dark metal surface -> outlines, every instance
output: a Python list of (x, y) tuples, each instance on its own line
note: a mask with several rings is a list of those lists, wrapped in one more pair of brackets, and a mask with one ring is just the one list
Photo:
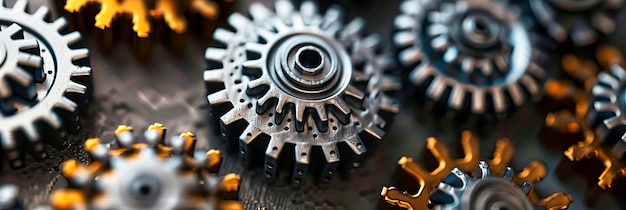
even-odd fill
[[(197, 134), (200, 148), (223, 148), (205, 118), (207, 105), (203, 81), (201, 75), (205, 68), (204, 55), (205, 46), (198, 45), (196, 40), (190, 39), (185, 44), (188, 50), (182, 59), (174, 59), (164, 46), (156, 46), (152, 62), (141, 64), (134, 60), (131, 49), (126, 44), (119, 44), (110, 56), (102, 55), (96, 47), (98, 43), (94, 37), (87, 37), (83, 44), (90, 49), (94, 79), (95, 96), (87, 116), (83, 117), (83, 131), (70, 137), (71, 145), (69, 149), (57, 151), (51, 148), (50, 158), (42, 162), (35, 162), (31, 159), (27, 160), (28, 167), (18, 170), (4, 169), (0, 174), (0, 183), (14, 183), (18, 185), (26, 208), (31, 209), (36, 206), (45, 205), (52, 190), (66, 186), (67, 182), (59, 174), (59, 163), (69, 158), (76, 158), (83, 162), (89, 162), (89, 158), (82, 149), (82, 141), (88, 137), (113, 138), (112, 132), (118, 124), (126, 124), (142, 130), (155, 121), (168, 126), (170, 135), (185, 131), (191, 131)], [(352, 173), (350, 178), (334, 177), (331, 182), (323, 186), (316, 186), (312, 178), (308, 178), (301, 189), (293, 189), (287, 183), (286, 173), (273, 185), (264, 184), (261, 167), (256, 170), (244, 170), (238, 162), (237, 154), (226, 154), (220, 173), (239, 172), (242, 178), (240, 200), (249, 210), (264, 206), (268, 209), (376, 209), (382, 186), (398, 186), (393, 176), (398, 158), (406, 154), (419, 161), (423, 159), (422, 153), (426, 137), (436, 136), (445, 141), (451, 149), (458, 145), (459, 132), (452, 130), (433, 130), (432, 121), (422, 123), (415, 120), (416, 112), (409, 104), (404, 107), (394, 123), (391, 133), (383, 142), (375, 155)], [(481, 143), (481, 154), (486, 155), (491, 154), (496, 138), (507, 137), (514, 143), (516, 150), (512, 166), (516, 172), (533, 160), (542, 160), (549, 169), (549, 174), (542, 182), (535, 186), (540, 196), (560, 191), (572, 194), (574, 201), (570, 209), (587, 209), (584, 201), (587, 187), (582, 177), (574, 175), (570, 179), (562, 180), (556, 176), (555, 169), (563, 157), (562, 150), (547, 147), (538, 136), (544, 118), (531, 107), (526, 107), (510, 120), (505, 120), (484, 134)], [(340, 1), (346, 6), (347, 20), (357, 15), (365, 18), (369, 32), (380, 32), (384, 40), (388, 40), (392, 21), (400, 0), (362, 2), (358, 1)], [(604, 194), (592, 209), (620, 209), (615, 197)], [(251, 1), (239, 0), (234, 10), (246, 14)], [(39, 5), (51, 3), (44, 0), (31, 0), (31, 12)], [(616, 37), (623, 37), (624, 30), (620, 28)], [(263, 0), (264, 4), (271, 8), (271, 0)], [(546, 141), (557, 141), (560, 139), (549, 139)]]

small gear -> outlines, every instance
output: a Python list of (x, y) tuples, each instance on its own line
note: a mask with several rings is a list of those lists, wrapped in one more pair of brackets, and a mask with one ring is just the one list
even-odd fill
[[(417, 164), (409, 157), (402, 157), (398, 162), (400, 172), (406, 174), (420, 185), (415, 194), (400, 190), (395, 187), (383, 187), (381, 194), (382, 202), (407, 209), (425, 209), (433, 206), (437, 209), (460, 209), (459, 204), (464, 210), (467, 204), (473, 207), (468, 209), (492, 209), (491, 206), (515, 207), (520, 203), (524, 203), (525, 208), (529, 203), (535, 206), (541, 206), (547, 209), (567, 209), (572, 200), (571, 196), (561, 193), (556, 193), (540, 200), (532, 188), (532, 184), (538, 182), (544, 177), (547, 170), (545, 166), (538, 162), (533, 162), (521, 172), (514, 176), (508, 165), (513, 156), (514, 148), (506, 138), (497, 141), (492, 160), (480, 161), (480, 155), (478, 138), (469, 131), (462, 132), (461, 143), (465, 156), (454, 161), (445, 145), (434, 138), (428, 138), (426, 148), (439, 164), (433, 171), (429, 171)], [(472, 192), (468, 194), (462, 194), (458, 192), (461, 183), (451, 181), (463, 174), (473, 172), (477, 165), (481, 166), (482, 173), (477, 177), (488, 181), (478, 186), (469, 187), (469, 183), (477, 184), (481, 181), (464, 177), (459, 181), (470, 181), (462, 183), (468, 188), (461, 188)], [(502, 188), (504, 183), (510, 192), (517, 195), (523, 195), (514, 200), (506, 198), (490, 197), (489, 191), (491, 187)], [(512, 182), (501, 182), (506, 179), (493, 181), (489, 178), (483, 177), (488, 170), (489, 175), (495, 177), (512, 178)], [(497, 202), (491, 204), (482, 202), (474, 196), (487, 196)], [(522, 187), (523, 191), (514, 191), (512, 183)], [(505, 208), (509, 209), (526, 209), (524, 208)], [(488, 206), (475, 206), (484, 204)], [(486, 183), (489, 187), (483, 186)]]
[[(130, 21), (122, 17), (128, 17), (132, 23), (130, 23), (135, 35), (130, 41), (136, 46), (136, 54), (139, 59), (147, 59), (150, 57), (151, 41), (151, 37), (164, 38), (166, 43), (169, 43), (171, 49), (176, 51), (175, 55), (184, 52), (184, 45), (179, 44), (185, 40), (182, 35), (193, 29), (190, 24), (207, 26), (206, 22), (213, 22), (218, 19), (221, 12), (230, 13), (228, 8), (235, 0), (226, 0), (220, 1), (206, 0), (95, 0), (67, 0), (63, 6), (63, 1), (59, 1), (59, 7), (70, 13), (74, 13), (72, 20), (75, 20), (83, 32), (90, 32), (92, 26), (85, 24), (89, 23), (105, 32), (100, 36), (102, 49), (106, 52), (111, 51), (111, 45), (115, 42), (120, 42), (119, 37), (113, 36), (113, 30), (109, 29), (113, 27), (120, 28), (130, 25), (124, 21)], [(99, 4), (98, 14), (91, 12), (95, 10), (88, 6)], [(85, 19), (91, 19), (95, 17), (95, 22)], [(214, 25), (210, 28), (216, 28)], [(198, 18), (202, 20), (195, 20)]]
[(538, 100), (541, 95), (541, 85), (545, 72), (537, 62), (541, 56), (526, 28), (513, 10), (507, 8), (504, 4), (489, 0), (455, 0), (433, 1), (407, 0), (401, 4), (401, 13), (395, 19), (396, 30), (393, 40), (399, 51), (397, 57), (403, 65), (411, 70), (408, 81), (417, 87), (417, 94), (421, 101), (423, 96), (429, 101), (455, 111), (463, 121), (475, 114), (479, 119), (489, 121), (504, 117), (529, 100)]
[(18, 199), (18, 192), (19, 194), (18, 188), (14, 185), (4, 185), (0, 186), (0, 209), (15, 210), (22, 209), (22, 207), (19, 202)]
[(235, 174), (228, 174), (222, 177), (216, 177), (221, 161), (220, 151), (215, 150), (205, 151), (195, 150), (196, 139), (193, 133), (183, 133), (179, 136), (172, 138), (170, 144), (165, 145), (165, 138), (166, 128), (157, 123), (150, 126), (144, 134), (145, 143), (141, 143), (132, 133), (132, 128), (121, 125), (115, 130), (116, 142), (120, 147), (112, 150), (112, 145), (101, 142), (100, 139), (88, 139), (85, 143), (85, 150), (93, 157), (93, 162), (89, 165), (83, 165), (74, 160), (68, 160), (62, 164), (62, 175), (69, 180), (70, 188), (55, 191), (51, 197), (52, 206), (56, 209), (231, 209), (243, 209), (242, 205), (236, 201), (240, 180), (239, 176)]
[[(232, 143), (239, 144), (242, 158), (251, 166), (251, 160), (258, 159), (256, 150), (265, 153), (265, 175), (270, 180), (275, 180), (281, 151), (295, 147), (295, 164), (292, 177), (294, 183), (302, 183), (310, 163), (317, 162), (323, 164), (320, 177), (322, 182), (328, 181), (340, 162), (340, 149), (342, 153), (341, 164), (352, 165), (366, 150), (366, 146), (371, 145), (371, 149), (385, 134), (386, 123), (398, 110), (398, 104), (388, 95), (400, 89), (399, 83), (383, 72), (391, 67), (390, 56), (377, 55), (375, 51), (380, 38), (374, 35), (362, 39), (359, 34), (364, 24), (364, 20), (356, 19), (344, 26), (341, 21), (342, 11), (337, 7), (330, 7), (323, 16), (318, 14), (316, 5), (310, 1), (303, 1), (300, 11), (296, 11), (290, 1), (278, 0), (275, 5), (276, 14), (257, 2), (250, 7), (251, 20), (236, 12), (228, 20), (237, 32), (218, 29), (214, 35), (214, 39), (225, 44), (226, 48), (208, 48), (205, 54), (210, 66), (204, 75), (209, 91), (208, 100), (215, 116), (219, 116), (223, 125), (223, 133)], [(311, 158), (325, 157), (324, 161)]]
[(553, 39), (559, 43), (563, 43), (569, 40), (577, 47), (583, 47), (595, 43), (604, 36), (612, 34), (617, 28), (616, 18), (618, 11), (623, 7), (623, 0), (588, 0), (584, 1), (566, 0), (529, 0), (528, 3), (535, 18), (539, 23)]
[(18, 24), (12, 24), (0, 31), (0, 112), (8, 112), (15, 111), (14, 100), (19, 99), (23, 102), (31, 101), (36, 98), (35, 81), (37, 80), (41, 81), (43, 74), (41, 67), (41, 58), (39, 55), (39, 43), (34, 39), (25, 39), (22, 29)]
[[(53, 22), (49, 22), (48, 8), (40, 7), (33, 15), (26, 12), (27, 0), (18, 0), (11, 9), (0, 5), (0, 25), (6, 33), (12, 34), (21, 27), (25, 38), (37, 40), (35, 42), (29, 41), (30, 45), (39, 44), (39, 50), (30, 54), (18, 53), (19, 58), (34, 66), (40, 65), (44, 72), (39, 79), (38, 73), (33, 74), (32, 81), (35, 82), (36, 98), (26, 103), (13, 103), (15, 111), (0, 113), (0, 153), (8, 160), (11, 167), (16, 168), (24, 166), (25, 152), (30, 153), (37, 161), (47, 156), (44, 150), (44, 143), (60, 149), (64, 148), (67, 143), (65, 139), (66, 132), (76, 132), (80, 127), (78, 112), (86, 105), (88, 97), (88, 87), (91, 82), (91, 77), (87, 49), (80, 48), (76, 45), (81, 39), (80, 33), (76, 32), (65, 34), (60, 32), (65, 26), (65, 19), (59, 18)], [(8, 59), (15, 56), (6, 54)], [(38, 54), (39, 56), (24, 56)], [(12, 63), (6, 63), (8, 68)], [(4, 5), (4, 2), (0, 0), (0, 4)]]

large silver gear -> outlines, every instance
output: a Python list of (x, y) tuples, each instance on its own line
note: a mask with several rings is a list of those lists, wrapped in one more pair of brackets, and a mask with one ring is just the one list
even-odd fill
[(577, 47), (583, 47), (595, 43), (604, 36), (609, 35), (616, 31), (618, 25), (616, 21), (617, 12), (623, 7), (623, 0), (529, 0), (528, 2), (533, 13), (539, 23), (556, 42), (563, 43), (569, 40)]
[(41, 59), (31, 56), (29, 61), (36, 62), (42, 61), (42, 68), (46, 71), (41, 80), (36, 86), (37, 98), (31, 103), (23, 104), (18, 102), (14, 113), (0, 115), (0, 152), (9, 162), (11, 167), (16, 168), (24, 166), (25, 153), (29, 153), (37, 160), (47, 157), (44, 148), (46, 143), (57, 148), (64, 148), (66, 144), (65, 138), (66, 132), (73, 132), (79, 129), (78, 107), (84, 106), (87, 100), (87, 86), (91, 80), (87, 49), (74, 47), (81, 39), (80, 33), (76, 32), (65, 34), (60, 33), (66, 24), (65, 19), (61, 18), (57, 19), (53, 22), (49, 22), (49, 10), (45, 7), (41, 7), (35, 12), (31, 14), (25, 12), (28, 2), (24, 0), (18, 0), (11, 9), (6, 7), (4, 1), (0, 0), (0, 25), (5, 26), (16, 25), (22, 28), (26, 39), (36, 39), (39, 44), (39, 52)]
[(239, 189), (240, 177), (234, 174), (229, 174), (219, 178), (215, 173), (219, 170), (221, 159), (220, 151), (212, 150), (208, 151), (196, 150), (195, 146), (197, 141), (194, 134), (188, 132), (172, 138), (167, 144), (165, 139), (166, 129), (163, 125), (157, 123), (150, 126), (144, 133), (144, 138), (136, 138), (131, 127), (121, 125), (115, 131), (116, 140), (108, 144), (98, 139), (88, 139), (85, 143), (85, 150), (93, 157), (93, 162), (89, 165), (83, 165), (74, 160), (68, 160), (62, 164), (62, 174), (70, 181), (70, 188), (55, 191), (51, 198), (51, 202), (55, 209), (230, 209), (236, 210), (243, 209), (240, 203), (222, 198), (229, 197), (237, 197), (225, 193), (236, 193)]
[(501, 178), (490, 175), (489, 166), (485, 161), (481, 161), (478, 166), (476, 178), (474, 178), (455, 167), (450, 174), (431, 193), (431, 201), (433, 202), (435, 210), (455, 210), (478, 209), (503, 209), (532, 210), (536, 207), (527, 196), (531, 189), (532, 185), (525, 182), (519, 186), (514, 185), (513, 181), (514, 173), (512, 169), (507, 167)]
[[(356, 19), (343, 27), (341, 20), (342, 12), (338, 7), (330, 7), (323, 16), (318, 14), (316, 5), (309, 1), (303, 2), (298, 12), (290, 1), (279, 0), (275, 2), (276, 13), (257, 3), (250, 7), (251, 20), (238, 13), (229, 16), (229, 22), (237, 32), (219, 29), (214, 34), (214, 39), (225, 44), (226, 48), (209, 48), (206, 52), (206, 59), (212, 64), (204, 74), (204, 78), (208, 85), (208, 98), (214, 114), (219, 116), (224, 127), (224, 135), (232, 142), (239, 142), (242, 158), (250, 165), (252, 159), (258, 159), (252, 150), (263, 150), (265, 154), (265, 177), (273, 181), (277, 176), (279, 155), (285, 148), (295, 146), (295, 154), (287, 155), (295, 158), (292, 179), (295, 183), (302, 182), (311, 162), (323, 163), (320, 177), (321, 181), (328, 181), (340, 162), (339, 147), (347, 146), (341, 162), (350, 165), (366, 151), (367, 140), (372, 139), (374, 143), (385, 135), (386, 116), (391, 116), (398, 111), (398, 106), (387, 94), (400, 88), (400, 84), (382, 73), (392, 65), (389, 58), (375, 53), (380, 37), (374, 35), (363, 39), (359, 34), (364, 24), (364, 20)], [(325, 157), (325, 161), (312, 159), (314, 155)], [(270, 143), (262, 143), (268, 138)]]
[(0, 26), (0, 113), (15, 111), (14, 103), (18, 100), (22, 102), (33, 101), (36, 97), (35, 80), (43, 78), (43, 72), (41, 66), (41, 58), (39, 55), (39, 43), (34, 39), (24, 39), (24, 34), (21, 27), (16, 24), (7, 25)]
[(610, 66), (609, 71), (605, 71), (598, 74), (597, 78), (597, 82), (592, 89), (593, 96), (588, 113), (589, 122), (592, 127), (596, 128), (596, 133), (603, 142), (604, 146), (611, 148), (612, 153), (621, 158), (626, 154), (626, 117), (624, 113), (626, 113), (626, 70), (620, 66), (616, 64)]
[(417, 95), (448, 109), (442, 111), (453, 110), (462, 115), (475, 115), (482, 119), (492, 120), (504, 117), (529, 100), (537, 100), (541, 94), (541, 83), (545, 72), (536, 62), (539, 55), (531, 36), (514, 11), (507, 8), (505, 4), (489, 0), (405, 0), (401, 6), (401, 11), (395, 20), (396, 31), (393, 40), (399, 51), (397, 57), (403, 65), (411, 69), (408, 80), (417, 87)]

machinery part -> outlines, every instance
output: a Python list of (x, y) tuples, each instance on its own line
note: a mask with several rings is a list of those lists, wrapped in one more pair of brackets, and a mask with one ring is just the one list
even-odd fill
[(237, 32), (218, 29), (214, 35), (215, 39), (225, 44), (226, 48), (210, 48), (205, 51), (209, 66), (204, 75), (209, 93), (208, 98), (213, 114), (220, 117), (223, 128), (223, 135), (231, 142), (239, 145), (242, 159), (251, 167), (253, 159), (259, 159), (254, 151), (265, 152), (265, 176), (271, 181), (277, 177), (280, 153), (295, 146), (295, 152), (280, 159), (295, 159), (292, 176), (293, 183), (297, 184), (303, 181), (310, 163), (317, 162), (323, 164), (319, 181), (327, 182), (340, 164), (340, 150), (342, 150), (341, 164), (351, 165), (366, 152), (366, 145), (373, 147), (385, 134), (385, 126), (391, 116), (398, 112), (398, 104), (386, 94), (400, 89), (400, 85), (383, 72), (391, 67), (390, 57), (377, 55), (375, 50), (380, 38), (375, 35), (362, 39), (359, 34), (364, 24), (364, 20), (356, 19), (343, 27), (341, 20), (342, 12), (338, 7), (330, 7), (323, 16), (317, 14), (317, 8), (312, 1), (303, 1), (300, 11), (295, 11), (291, 1), (278, 0), (275, 5), (276, 13), (257, 3), (250, 6), (251, 21), (237, 12), (229, 17), (229, 22)]
[[(74, 32), (62, 35), (61, 31), (65, 25), (65, 19), (60, 18), (52, 22), (48, 22), (49, 15), (47, 7), (40, 7), (33, 15), (24, 11), (27, 6), (27, 0), (18, 0), (12, 8), (0, 6), (0, 26), (13, 30), (17, 29), (15, 25), (21, 27), (26, 39), (35, 39), (39, 46), (40, 58), (34, 57), (28, 61), (36, 63), (41, 62), (41, 67), (46, 71), (36, 85), (36, 99), (28, 104), (15, 103), (16, 112), (0, 113), (0, 154), (8, 160), (11, 167), (16, 168), (24, 166), (25, 152), (30, 153), (36, 161), (46, 157), (44, 144), (48, 144), (59, 149), (65, 148), (67, 144), (65, 137), (68, 132), (75, 132), (80, 128), (79, 117), (79, 110), (86, 105), (88, 97), (88, 87), (91, 81), (88, 53), (88, 49), (80, 48), (76, 45), (81, 39), (80, 33)], [(35, 82), (39, 78), (33, 77)]]
[[(441, 198), (437, 192), (446, 192), (446, 190), (454, 190), (445, 186), (450, 180), (448, 174), (453, 170), (453, 174), (460, 173), (468, 173), (473, 172), (476, 166), (483, 163), (490, 166), (488, 169), (490, 175), (497, 177), (511, 177), (511, 172), (508, 165), (513, 155), (514, 149), (512, 144), (506, 139), (502, 139), (498, 140), (491, 160), (480, 161), (480, 155), (478, 139), (475, 135), (468, 131), (463, 131), (461, 139), (461, 143), (465, 157), (454, 160), (449, 154), (449, 152), (445, 145), (434, 138), (428, 138), (426, 148), (435, 159), (438, 165), (433, 171), (429, 171), (414, 162), (412, 158), (404, 156), (398, 161), (399, 169), (420, 185), (415, 194), (404, 192), (394, 187), (383, 187), (381, 194), (382, 199), (385, 203), (407, 209), (424, 209), (430, 206), (435, 205), (442, 204)], [(545, 176), (546, 170), (545, 166), (537, 162), (533, 162), (520, 173), (513, 178), (513, 183), (519, 186), (526, 183), (531, 185), (525, 185), (530, 202), (534, 205), (542, 206), (548, 209), (566, 209), (572, 201), (571, 196), (561, 193), (556, 193), (543, 199), (539, 199), (532, 188), (532, 184), (538, 182)], [(455, 199), (456, 202), (466, 202), (463, 197), (461, 200)], [(446, 209), (444, 205), (438, 208)], [(488, 208), (476, 208), (479, 209), (490, 209)]]
[[(90, 31), (90, 26), (85, 23), (93, 23), (94, 26), (104, 32), (100, 34), (102, 50), (109, 53), (112, 49), (111, 44), (121, 41), (118, 33), (114, 35), (112, 30), (124, 31), (123, 27), (131, 26), (134, 34), (130, 40), (136, 48), (137, 56), (141, 59), (148, 59), (150, 54), (153, 37), (164, 38), (164, 42), (169, 44), (172, 49), (177, 54), (184, 52), (184, 45), (179, 44), (185, 40), (183, 36), (190, 29), (188, 19), (197, 26), (204, 25), (203, 22), (212, 22), (217, 20), (221, 10), (225, 9), (228, 14), (227, 5), (232, 4), (233, 0), (225, 0), (218, 2), (211, 0), (158, 0), (154, 1), (148, 0), (67, 0), (64, 5), (58, 5), (68, 12), (76, 14), (76, 24), (85, 32)], [(126, 15), (133, 22), (126, 24), (126, 20), (123, 15)], [(94, 9), (87, 6), (99, 4), (99, 9)], [(101, 10), (96, 14), (93, 10)], [(203, 20), (193, 20), (197, 17)], [(95, 18), (95, 22), (89, 19)], [(115, 26), (117, 29), (110, 29)]]
[(463, 120), (476, 115), (481, 120), (493, 121), (506, 116), (529, 99), (536, 100), (541, 96), (541, 84), (545, 73), (537, 62), (540, 55), (529, 33), (513, 10), (507, 9), (504, 4), (488, 0), (457, 0), (433, 1), (405, 0), (401, 6), (401, 14), (395, 18), (396, 31), (393, 40), (399, 51), (397, 57), (402, 64), (411, 70), (408, 81), (417, 87), (417, 94), (419, 98), (449, 108), (439, 111), (444, 113), (451, 109)]
[(43, 77), (43, 72), (41, 68), (41, 58), (39, 55), (39, 47), (36, 39), (24, 39), (24, 35), (21, 27), (16, 24), (12, 24), (0, 31), (0, 112), (8, 112), (15, 111), (14, 100), (21, 100), (22, 102), (31, 101), (36, 98), (35, 79), (40, 81)]
[(569, 41), (576, 47), (582, 47), (595, 43), (603, 36), (612, 34), (617, 28), (616, 20), (617, 12), (623, 7), (623, 0), (587, 0), (583, 1), (569, 0), (530, 0), (528, 2), (535, 18), (539, 23), (553, 39), (559, 43), (563, 43)]
[(85, 143), (85, 150), (91, 155), (93, 162), (89, 165), (84, 165), (75, 160), (68, 160), (62, 164), (62, 175), (70, 182), (70, 188), (55, 191), (51, 197), (52, 206), (56, 209), (244, 209), (240, 203), (232, 200), (237, 198), (237, 193), (239, 189), (240, 179), (237, 174), (228, 174), (222, 177), (217, 176), (221, 162), (220, 152), (216, 150), (204, 151), (195, 149), (196, 139), (194, 134), (187, 132), (171, 139), (169, 144), (165, 145), (165, 138), (166, 128), (156, 122), (148, 128), (144, 134), (145, 143), (141, 143), (132, 133), (132, 128), (121, 125), (115, 130), (116, 142), (120, 147), (112, 150), (110, 145), (103, 143), (98, 139), (88, 139)]
[(0, 186), (0, 209), (21, 209), (21, 206), (19, 205), (18, 198), (18, 194), (19, 192), (17, 187), (13, 185), (2, 185), (4, 186)]

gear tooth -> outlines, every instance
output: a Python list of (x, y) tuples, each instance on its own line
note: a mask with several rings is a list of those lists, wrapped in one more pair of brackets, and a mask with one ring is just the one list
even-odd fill
[[(415, 18), (409, 15), (398, 15), (394, 20), (394, 25), (397, 29), (404, 30), (409, 30), (417, 24)], [(408, 31), (402, 31), (405, 32), (410, 32), (412, 35), (412, 32)]]
[(12, 92), (10, 88), (7, 83), (3, 80), (0, 80), (0, 98), (6, 98), (10, 96), (11, 96), (11, 92)]
[(21, 33), (23, 31), (22, 27), (15, 23), (8, 26), (8, 27), (2, 30), (2, 33), (6, 33), (10, 35), (14, 35), (18, 33), (19, 32)]
[(318, 104), (314, 109), (317, 113), (317, 114), (322, 122), (324, 122), (328, 121), (328, 116), (325, 110), (326, 110), (323, 104)]
[(228, 30), (222, 28), (218, 28), (214, 31), (213, 36), (214, 40), (218, 41), (224, 44), (227, 44), (232, 41), (231, 40), (235, 39), (236, 35), (236, 34)]
[(352, 97), (356, 98), (354, 99), (363, 100), (365, 97), (365, 93), (362, 92), (362, 91), (351, 85), (349, 85), (344, 91), (344, 95)]
[(338, 110), (342, 113), (346, 115), (350, 114), (351, 110), (347, 103), (342, 100), (334, 99), (330, 99), (328, 102), (328, 104), (331, 104), (338, 108)]
[(334, 6), (329, 7), (326, 12), (323, 18), (323, 21), (322, 28), (329, 29), (330, 26), (333, 25), (338, 25), (343, 13), (340, 7), (336, 6), (332, 5)]
[(239, 138), (242, 141), (246, 144), (249, 144), (261, 134), (261, 132), (257, 129), (256, 129), (252, 126), (248, 125), (244, 131), (242, 133)]
[[(539, 84), (531, 77), (527, 75), (525, 75), (520, 78), (520, 82), (528, 91), (530, 93), (533, 95), (539, 94), (541, 90)], [(534, 97), (533, 99), (535, 99)]]
[[(267, 47), (265, 45), (253, 42), (247, 42), (245, 45), (246, 50), (254, 52), (260, 53), (264, 52)], [(248, 63), (259, 63), (254, 66), (261, 67), (264, 63), (259, 59), (251, 61), (246, 61), (244, 64), (244, 66), (249, 67), (247, 66), (251, 64), (245, 64)]]
[(266, 76), (263, 76), (261, 77), (248, 82), (248, 89), (255, 89), (262, 86), (267, 85), (269, 85), (270, 82)]
[(257, 22), (267, 21), (273, 14), (269, 9), (262, 4), (257, 2), (255, 2), (251, 4), (249, 9), (249, 13), (254, 21)]
[(279, 18), (284, 19), (290, 18), (291, 14), (293, 14), (294, 7), (292, 3), (290, 1), (286, 0), (277, 0), (274, 7), (276, 11), (276, 14)]
[(35, 141), (39, 141), (40, 137), (33, 124), (26, 124), (22, 126), (22, 129), (24, 133), (31, 142)]
[(495, 112), (498, 113), (503, 113), (506, 109), (505, 101), (503, 92), (499, 89), (491, 89), (490, 93), (491, 93), (492, 98)]
[(215, 61), (220, 62), (225, 58), (227, 53), (226, 49), (218, 48), (207, 48), (207, 50), (205, 52), (205, 59), (212, 61)]
[(18, 48), (22, 50), (25, 49), (31, 49), (39, 47), (39, 44), (37, 40), (35, 39), (23, 39), (19, 40), (14, 40), (14, 44), (15, 44), (20, 47)]
[(609, 89), (603, 86), (597, 84), (593, 86), (592, 91), (592, 95), (596, 97), (602, 97), (608, 99), (612, 102), (618, 101), (617, 100), (617, 96)]
[[(16, 67), (14, 71), (9, 71), (7, 72), (7, 76), (9, 76), (16, 82), (23, 86), (27, 86), (31, 83), (33, 79), (31, 75), (30, 75), (23, 69), (18, 66), (19, 67)], [(13, 91), (8, 91), (8, 93), (12, 92)]]
[(465, 90), (459, 87), (452, 87), (451, 93), (448, 100), (449, 106), (455, 109), (459, 110), (463, 108), (463, 104), (465, 99)]
[(507, 86), (508, 91), (513, 102), (516, 106), (521, 106), (524, 102), (524, 98), (520, 89), (519, 85), (515, 84), (511, 84)]
[(74, 61), (86, 58), (88, 57), (89, 53), (88, 49), (84, 48), (80, 49), (77, 49), (71, 50), (70, 54), (72, 61)]
[(617, 65), (611, 65), (611, 71), (612, 75), (613, 75), (621, 81), (626, 80), (626, 72), (621, 66)]
[(44, 121), (54, 129), (58, 129), (62, 127), (62, 122), (61, 118), (55, 113), (51, 112), (50, 113), (43, 115), (42, 118)]
[(79, 93), (83, 94), (86, 93), (87, 87), (83, 85), (71, 81), (66, 84), (66, 92)]
[(251, 25), (250, 21), (243, 15), (239, 13), (232, 13), (228, 18), (228, 23), (238, 31), (245, 31), (247, 26)]
[(417, 37), (411, 32), (405, 31), (407, 32), (399, 32), (394, 35), (394, 44), (397, 46), (408, 46), (416, 42), (417, 41)]
[(314, 2), (309, 1), (305, 1), (301, 3), (300, 12), (301, 15), (305, 23), (307, 23), (307, 25), (311, 22), (313, 18), (318, 12), (318, 9)]
[(240, 119), (242, 119), (236, 111), (235, 109), (231, 109), (222, 116), (221, 115), (220, 119), (225, 125), (229, 125)]
[(80, 32), (76, 31), (72, 32), (63, 36), (63, 39), (70, 45), (74, 44), (78, 42), (82, 39)]
[(412, 48), (408, 48), (404, 50), (402, 50), (399, 54), (399, 59), (404, 66), (409, 66), (419, 62), (422, 58), (423, 57), (423, 53), (421, 50)]
[(226, 103), (230, 103), (229, 99), (228, 98), (228, 94), (227, 90), (222, 90), (218, 91), (209, 95), (208, 96), (207, 98), (210, 104), (213, 105), (217, 105)]
[(18, 64), (29, 66), (29, 67), (40, 68), (42, 63), (42, 58), (39, 56), (34, 55), (21, 52), (19, 52), (18, 55)]
[(341, 33), (340, 38), (342, 40), (348, 40), (352, 38), (353, 37), (358, 37), (365, 25), (365, 21), (360, 18), (356, 18), (351, 21), (351, 22), (347, 24)]
[(379, 127), (375, 125), (371, 125), (373, 126), (367, 126), (364, 130), (375, 138), (379, 140), (383, 138), (383, 136), (387, 133), (384, 130)]
[(609, 17), (606, 14), (598, 13), (592, 16), (592, 22), (593, 26), (603, 33), (606, 34), (610, 34), (614, 32), (616, 27), (615, 22)]
[(307, 144), (296, 144), (295, 149), (295, 161), (299, 164), (309, 164), (310, 162), (311, 146)]
[(14, 5), (13, 8), (14, 11), (21, 12), (25, 12), (26, 10), (26, 8), (28, 4), (27, 0), (17, 0)]
[(356, 155), (360, 155), (364, 154), (367, 150), (360, 138), (356, 135), (352, 135), (347, 141), (346, 139), (346, 142), (350, 147), (352, 150)]
[(442, 96), (443, 92), (444, 92), (447, 85), (443, 78), (440, 76), (436, 76), (433, 80), (430, 85), (427, 89), (426, 91), (428, 96), (434, 99), (435, 100), (439, 100)]
[(222, 69), (213, 69), (211, 70), (205, 70), (203, 76), (205, 82), (210, 83), (223, 83), (224, 81), (224, 70)]
[(74, 66), (74, 70), (72, 72), (71, 76), (74, 77), (88, 76), (91, 75), (91, 67), (83, 66)]
[(71, 112), (73, 112), (76, 110), (77, 104), (68, 98), (66, 97), (62, 97), (62, 100), (54, 106)]
[(296, 119), (298, 122), (302, 122), (304, 121), (304, 117), (306, 106), (306, 105), (299, 103), (295, 103), (295, 111)]
[[(608, 118), (608, 119), (603, 120), (603, 124), (605, 128), (606, 127), (607, 130), (611, 130), (620, 126), (623, 125), (623, 121), (624, 120), (620, 119), (621, 113), (620, 115)], [(619, 110), (615, 110), (613, 111), (617, 111)]]
[(65, 18), (62, 17), (55, 20), (55, 21), (51, 23), (51, 26), (54, 30), (59, 31), (60, 31), (66, 26), (67, 22)]
[(48, 15), (49, 15), (49, 11), (48, 7), (42, 6), (43, 7), (39, 7), (33, 15), (35, 18), (45, 20)]
[[(272, 86), (270, 86), (270, 88), (267, 92), (267, 93), (263, 95), (263, 96), (256, 100), (259, 106), (264, 106), (266, 102), (270, 99), (274, 98), (278, 98), (276, 97), (275, 96), (275, 88)], [(278, 109), (277, 110), (278, 112)]]
[(284, 145), (285, 145), (284, 141), (281, 140), (277, 138), (271, 138), (266, 150), (266, 156), (270, 157), (274, 159), (278, 159)]
[(327, 162), (329, 163), (333, 163), (341, 161), (340, 160), (339, 154), (338, 152), (339, 150), (336, 144), (325, 144), (327, 145), (322, 145), (322, 149)]

